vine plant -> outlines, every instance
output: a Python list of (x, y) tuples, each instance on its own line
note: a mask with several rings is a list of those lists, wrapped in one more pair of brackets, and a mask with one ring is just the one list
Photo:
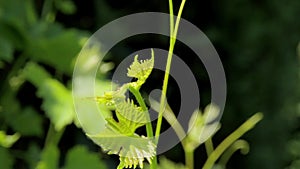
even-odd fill
[[(188, 133), (185, 132), (172, 111), (166, 102), (166, 94), (168, 86), (168, 82), (173, 52), (176, 40), (179, 25), (182, 12), (186, 1), (182, 0), (176, 20), (174, 24), (173, 2), (169, 0), (170, 24), (170, 43), (163, 84), (160, 102), (154, 104), (158, 112), (158, 117), (155, 132), (150, 120), (148, 109), (140, 93), (140, 87), (144, 84), (151, 73), (154, 65), (154, 54), (153, 49), (151, 59), (139, 60), (136, 55), (134, 61), (128, 69), (127, 76), (137, 79), (136, 81), (127, 83), (123, 85), (114, 91), (107, 92), (102, 96), (97, 97), (97, 102), (106, 106), (116, 114), (116, 119), (112, 115), (106, 118), (106, 127), (102, 132), (95, 135), (87, 135), (91, 138), (109, 154), (115, 154), (119, 156), (120, 162), (117, 169), (129, 168), (144, 167), (144, 159), (148, 160), (151, 169), (155, 169), (159, 168), (156, 155), (156, 148), (160, 135), (163, 116), (169, 122), (175, 131), (179, 138), (183, 139), (181, 143), (185, 152), (185, 156), (186, 162), (184, 168), (190, 169), (194, 169), (194, 150), (204, 142), (208, 157), (202, 169), (210, 169), (216, 166), (223, 168), (230, 157), (236, 150), (241, 149), (243, 153), (247, 153), (249, 148), (248, 143), (243, 140), (239, 140), (240, 137), (262, 119), (262, 114), (258, 113), (254, 115), (226, 138), (216, 147), (213, 146), (211, 132), (206, 132), (212, 129), (212, 125), (208, 123), (211, 121), (211, 117), (217, 117), (212, 115), (208, 116), (208, 112), (218, 115), (219, 110), (216, 106), (212, 104), (207, 107), (203, 114), (197, 109), (191, 118)], [(136, 129), (144, 126), (146, 127), (147, 137), (136, 134)], [(125, 94), (129, 90), (134, 96), (138, 104), (137, 106), (131, 98), (127, 98)], [(213, 126), (220, 126), (217, 122)]]

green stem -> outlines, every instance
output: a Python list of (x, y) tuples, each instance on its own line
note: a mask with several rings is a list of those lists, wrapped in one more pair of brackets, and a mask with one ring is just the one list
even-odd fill
[(147, 137), (151, 138), (153, 137), (153, 133), (152, 126), (148, 110), (148, 108), (147, 108), (143, 98), (142, 97), (139, 91), (140, 90), (135, 89), (135, 88), (130, 86), (129, 89), (130, 91), (135, 97), (142, 109), (147, 115), (148, 120), (147, 118), (148, 123), (146, 123), (146, 127)]
[(173, 38), (174, 28), (174, 18), (173, 5), (172, 0), (169, 0), (169, 6), (170, 20), (170, 44), (173, 42), (171, 42)]
[(203, 169), (211, 169), (215, 163), (218, 158), (223, 154), (226, 149), (230, 146), (244, 134), (251, 129), (263, 118), (263, 114), (261, 113), (257, 113), (254, 115), (245, 122), (237, 129), (221, 142), (219, 146), (212, 152), (205, 163), (203, 167)]
[[(170, 43), (167, 61), (166, 67), (163, 84), (162, 91), (162, 93), (160, 101), (160, 106), (157, 124), (155, 135), (156, 139), (156, 142), (158, 142), (161, 129), (163, 114), (165, 106), (166, 97), (168, 82), (169, 78), (169, 74), (171, 66), (172, 57), (174, 48), (176, 41), (177, 33), (181, 16), (185, 2), (186, 2), (186, 0), (182, 0), (178, 14), (175, 25), (173, 34), (170, 35)], [(173, 27), (173, 25), (171, 25), (173, 22), (173, 15), (170, 15), (170, 27)], [(173, 7), (172, 0), (169, 0), (170, 5), (168, 6)], [(173, 8), (172, 10), (171, 8), (170, 13), (172, 12), (173, 14)], [(172, 28), (169, 29), (172, 31)]]
[(53, 124), (50, 124), (47, 134), (45, 142), (45, 147), (50, 145), (54, 145), (56, 146), (59, 142), (64, 132), (65, 128), (62, 129), (58, 131), (56, 131)]
[(236, 141), (230, 146), (220, 158), (219, 162), (218, 162), (220, 165), (225, 167), (230, 158), (236, 151), (241, 150), (239, 151), (243, 154), (247, 154), (249, 151), (249, 143), (248, 145), (247, 141), (243, 140), (238, 140)]
[(185, 164), (188, 169), (194, 169), (194, 151), (190, 149), (185, 149), (184, 147), (185, 157)]
[(211, 137), (206, 141), (205, 142), (205, 146), (208, 158), (210, 155), (214, 150), (212, 139)]
[[(140, 90), (138, 90), (133, 87), (129, 86), (129, 88), (130, 92), (134, 95), (139, 104), (142, 108), (142, 109), (147, 115), (148, 121), (147, 119), (148, 123), (146, 123), (146, 127), (147, 137), (149, 138), (153, 138), (153, 131), (152, 124), (151, 122), (149, 113), (143, 98), (142, 97), (139, 91)], [(151, 169), (156, 169), (157, 167), (157, 159), (155, 155), (154, 158), (153, 157), (152, 162), (150, 166)]]

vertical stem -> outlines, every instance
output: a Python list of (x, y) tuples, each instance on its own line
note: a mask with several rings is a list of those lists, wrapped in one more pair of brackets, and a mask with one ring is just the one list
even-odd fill
[(147, 115), (147, 117), (148, 123), (146, 123), (146, 127), (147, 137), (152, 138), (153, 136), (152, 125), (150, 119), (149, 113), (145, 103), (139, 91), (132, 87), (129, 87), (130, 92), (133, 94), (138, 102), (142, 109)]
[(44, 144), (45, 147), (51, 145), (49, 144), (56, 145), (59, 143), (59, 142), (64, 132), (65, 128), (61, 129), (60, 131), (56, 131), (53, 124), (50, 123), (50, 124), (47, 134), (45, 142), (45, 146)]
[(171, 41), (173, 40), (174, 26), (174, 18), (173, 5), (172, 0), (169, 0), (169, 6), (170, 20), (170, 45), (172, 42)]
[[(171, 64), (173, 52), (176, 40), (177, 33), (180, 19), (184, 5), (186, 0), (182, 0), (182, 1), (178, 14), (175, 27), (175, 33), (174, 30), (174, 25), (173, 8), (173, 4), (172, 0), (169, 0), (170, 20), (170, 43), (167, 61), (166, 67), (163, 84), (162, 91), (162, 93), (160, 101), (160, 107), (155, 135), (156, 143), (158, 143), (160, 133), (162, 122), (163, 115), (167, 89), (168, 83), (169, 75)], [(157, 167), (157, 158), (155, 155), (152, 165), (149, 167), (152, 169), (156, 169)]]
[(188, 169), (194, 169), (194, 151), (192, 150), (190, 150), (186, 148), (184, 148), (185, 156), (185, 164)]
[(206, 141), (205, 142), (205, 146), (208, 158), (210, 155), (214, 150), (212, 139), (211, 137)]
[[(158, 143), (161, 127), (162, 123), (162, 119), (164, 110), (165, 107), (164, 107), (166, 99), (166, 95), (169, 77), (169, 74), (171, 66), (172, 57), (174, 48), (176, 41), (177, 33), (181, 16), (185, 2), (186, 2), (186, 0), (182, 0), (175, 25), (173, 34), (170, 35), (170, 43), (167, 61), (166, 67), (163, 84), (162, 91), (162, 93), (160, 101), (160, 109), (158, 117), (157, 126), (155, 134), (156, 140)], [(173, 20), (173, 15), (170, 15), (170, 27), (174, 27), (171, 24)], [(172, 0), (169, 0), (170, 5), (168, 6), (173, 7)], [(174, 9), (170, 10), (170, 13), (174, 11), (172, 10)], [(170, 28), (171, 31), (174, 29)]]
[[(146, 127), (147, 137), (149, 138), (153, 138), (153, 131), (152, 124), (150, 120), (150, 116), (148, 110), (144, 101), (139, 91), (136, 89), (132, 87), (129, 87), (130, 92), (134, 95), (140, 106), (141, 106), (143, 111), (147, 114), (148, 122), (147, 124), (146, 122)], [(157, 160), (156, 156), (155, 156), (152, 161), (151, 165), (150, 166), (151, 169), (156, 169), (157, 167)]]

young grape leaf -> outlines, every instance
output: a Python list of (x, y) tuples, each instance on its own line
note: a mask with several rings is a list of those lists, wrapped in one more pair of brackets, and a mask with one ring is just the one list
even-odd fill
[[(138, 55), (135, 56), (134, 61), (130, 66), (128, 69), (128, 71), (127, 76), (130, 77), (137, 78), (136, 86), (134, 86), (138, 89), (140, 88), (142, 84), (144, 84), (147, 78), (148, 78), (152, 71), (154, 64), (154, 54), (153, 49), (151, 53), (152, 55), (150, 59), (149, 59), (138, 61)], [(135, 84), (134, 82), (133, 84)]]
[(156, 145), (153, 139), (140, 136), (135, 133), (136, 129), (144, 125), (148, 122), (147, 115), (148, 112), (143, 111), (142, 108), (134, 104), (133, 100), (127, 99), (126, 98), (125, 94), (131, 87), (138, 91), (141, 86), (146, 80), (150, 74), (153, 68), (154, 64), (154, 55), (152, 50), (152, 55), (151, 59), (146, 60), (142, 61), (138, 61), (138, 56), (135, 56), (135, 60), (128, 69), (127, 75), (130, 77), (137, 78), (137, 82), (131, 82), (123, 85), (116, 91), (107, 92), (102, 96), (96, 98), (97, 102), (111, 108), (116, 113), (117, 121), (112, 116), (106, 119), (106, 125), (104, 130), (99, 133), (95, 135), (91, 135), (87, 134), (95, 143), (102, 147), (103, 150), (108, 152), (108, 154), (114, 154), (119, 155), (120, 163), (117, 169), (132, 167), (136, 168), (138, 166), (143, 169), (143, 162), (145, 158), (151, 163), (151, 159), (156, 155)]
[(145, 125), (146, 121), (146, 117), (145, 112), (142, 112), (141, 108), (137, 106), (130, 100), (125, 101), (125, 100), (119, 98), (115, 100), (116, 110), (116, 114), (118, 121), (114, 120), (112, 117), (105, 120), (107, 121), (106, 128), (102, 132), (96, 135), (87, 135), (91, 138), (106, 151), (110, 154), (116, 154), (120, 156), (120, 163), (118, 168), (131, 167), (136, 167), (138, 164), (142, 169), (144, 158), (146, 158), (150, 163), (155, 154), (156, 146), (153, 140), (148, 138), (142, 137), (134, 133), (138, 127)]
[(87, 135), (91, 138), (99, 145), (101, 146), (103, 150), (107, 152), (109, 154), (114, 154), (119, 155), (120, 159), (120, 163), (117, 169), (121, 169), (125, 167), (131, 167), (133, 166), (134, 168), (139, 165), (142, 169), (143, 167), (143, 162), (145, 157), (150, 163), (151, 159), (155, 156), (156, 152), (156, 145), (155, 145), (153, 140), (148, 138), (139, 136), (135, 134), (131, 136), (127, 136), (115, 130), (110, 128), (106, 128), (105, 130), (100, 133), (96, 135)]

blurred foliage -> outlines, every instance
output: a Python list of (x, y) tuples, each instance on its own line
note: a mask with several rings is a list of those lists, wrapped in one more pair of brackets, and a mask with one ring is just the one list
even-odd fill
[(0, 0), (0, 60), (1, 82), (0, 91), (1, 95), (0, 100), (0, 163), (2, 169), (20, 168), (55, 169), (61, 168), (65, 169), (88, 168), (106, 168), (106, 164), (101, 160), (99, 154), (91, 151), (86, 146), (72, 145), (70, 149), (60, 145), (62, 138), (67, 127), (76, 122), (76, 126), (80, 127), (75, 114), (69, 82), (71, 77), (76, 56), (80, 50), (84, 41), (88, 34), (77, 29), (67, 29), (59, 23), (55, 22), (55, 16), (56, 10), (65, 14), (71, 14), (76, 11), (76, 7), (73, 1), (67, 0), (45, 1), (41, 11), (37, 7), (39, 2), (31, 0), (14, 0), (8, 1), (4, 0)]
[[(137, 12), (152, 11), (168, 12), (167, 1), (141, 1), (137, 0), (127, 1), (92, 0), (88, 1), (55, 0), (51, 1), (33, 0), (0, 0), (0, 94), (0, 129), (5, 134), (3, 139), (16, 133), (21, 136), (9, 149), (0, 144), (0, 163), (2, 169), (19, 168), (46, 168), (52, 166), (59, 168), (73, 168), (81, 166), (103, 168), (105, 165), (97, 154), (93, 153), (90, 149), (95, 150), (75, 126), (76, 121), (70, 98), (70, 79), (76, 55), (80, 50), (84, 40), (89, 34), (76, 28), (85, 29), (92, 32), (111, 20), (124, 15)], [(299, 168), (299, 89), (299, 54), (297, 59), (296, 49), (300, 38), (300, 0), (294, 0), (284, 1), (280, 0), (244, 1), (235, 0), (229, 1), (201, 1), (189, 0), (183, 13), (184, 17), (204, 31), (212, 41), (220, 55), (224, 65), (227, 76), (228, 88), (228, 99), (222, 121), (223, 129), (222, 133), (218, 133), (216, 137), (222, 138), (235, 128), (251, 114), (258, 111), (264, 112), (265, 118), (259, 126), (246, 136), (251, 146), (251, 152), (245, 157), (235, 156), (229, 161), (228, 169), (240, 168), (251, 169), (255, 168), (276, 169), (287, 167), (291, 169)], [(115, 57), (113, 61), (118, 62), (120, 57), (138, 47), (122, 48), (112, 53)], [(175, 149), (167, 154), (168, 158), (180, 160), (180, 150)], [(191, 67), (200, 72), (198, 61), (190, 60)], [(204, 154), (197, 151), (200, 163)], [(200, 73), (197, 80), (201, 80), (205, 76)], [(201, 91), (205, 97), (210, 91)], [(77, 161), (76, 165), (69, 162), (70, 160)], [(147, 41), (143, 38), (140, 47)], [(116, 165), (112, 162), (106, 160), (112, 166)], [(82, 143), (86, 146), (77, 146)]]

